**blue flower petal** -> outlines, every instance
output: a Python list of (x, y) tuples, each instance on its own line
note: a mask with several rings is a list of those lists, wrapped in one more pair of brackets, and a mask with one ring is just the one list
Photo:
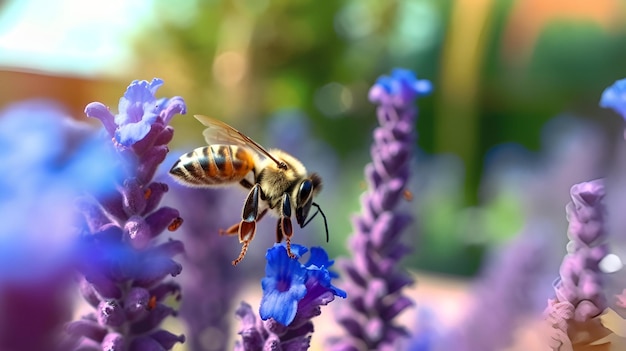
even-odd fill
[(164, 83), (165, 82), (161, 79), (159, 78), (153, 78), (151, 82), (149, 84), (149, 89), (152, 95), (155, 95), (157, 91)]
[(170, 99), (162, 99), (157, 102), (157, 112), (162, 118), (164, 123), (168, 124), (169, 122), (175, 114), (186, 114), (186, 106), (184, 101), (180, 96), (176, 96)]
[(410, 70), (401, 68), (396, 68), (394, 69), (393, 69), (391, 74), (392, 78), (393, 79), (399, 82), (403, 82), (405, 84), (409, 86), (412, 86), (417, 80), (416, 76), (414, 72)]
[[(288, 256), (284, 244), (276, 244), (266, 252), (266, 258), (267, 262), (266, 267), (266, 277), (277, 277), (282, 278), (290, 276), (295, 273), (300, 273), (304, 274), (305, 271), (299, 261), (292, 259)], [(307, 252), (307, 248), (303, 246), (294, 244), (292, 247), (292, 252), (298, 256)]]
[(375, 85), (379, 86), (388, 94), (392, 94), (394, 90), (394, 80), (390, 77), (386, 76), (382, 76), (377, 79), (377, 80)]
[(157, 91), (163, 84), (163, 80), (154, 78), (151, 82), (136, 80), (130, 84), (119, 102), (117, 115), (113, 116), (106, 106), (100, 103), (92, 103), (88, 105), (85, 111), (88, 116), (100, 119), (111, 136), (114, 136), (118, 143), (128, 147), (143, 139), (148, 133), (154, 123), (167, 124), (176, 113), (186, 114), (186, 106), (183, 99), (179, 97), (156, 99), (155, 95)]
[(117, 125), (115, 122), (115, 117), (105, 105), (101, 103), (97, 102), (92, 102), (86, 106), (85, 111), (86, 116), (99, 119), (103, 125), (110, 136), (114, 136)]
[(128, 87), (124, 95), (120, 100), (118, 108), (119, 113), (116, 117), (116, 123), (119, 125), (123, 125), (129, 123), (136, 123), (144, 119), (146, 114), (149, 112), (154, 113), (156, 109), (156, 103), (157, 101), (152, 90), (152, 88), (147, 81), (133, 81)]
[[(296, 259), (288, 257), (286, 247), (282, 244), (277, 244), (267, 251), (266, 277), (261, 280), (263, 295), (259, 312), (262, 319), (272, 318), (287, 327), (294, 319), (302, 301), (313, 301), (326, 292), (331, 291), (335, 296), (346, 297), (346, 292), (333, 286), (330, 281), (337, 275), (326, 268), (335, 263), (328, 259), (328, 255), (322, 247), (311, 247), (311, 255), (305, 266)], [(306, 247), (294, 244), (291, 251), (299, 256), (308, 251)]]
[[(286, 248), (282, 245), (276, 245), (267, 251), (266, 277), (262, 279), (263, 296), (260, 307), (260, 315), (263, 320), (273, 318), (284, 325), (288, 325), (292, 322), (296, 315), (298, 302), (306, 295), (306, 291), (305, 281), (307, 277), (307, 271), (305, 267), (296, 260), (290, 258), (287, 254)], [(291, 248), (298, 253), (306, 252), (306, 247), (295, 245)]]
[(320, 267), (312, 266), (308, 268), (308, 279), (313, 278), (317, 283), (326, 288), (332, 291), (334, 295), (339, 296), (343, 298), (347, 298), (347, 293), (343, 290), (336, 287), (337, 286), (332, 285), (331, 281), (336, 275), (325, 267)]
[(414, 72), (406, 69), (397, 68), (392, 71), (391, 76), (382, 76), (377, 79), (376, 84), (370, 89), (369, 98), (372, 102), (383, 104), (388, 104), (400, 106), (410, 104), (417, 96), (430, 94), (433, 88), (431, 82), (427, 80), (418, 80)]
[[(259, 312), (261, 319), (265, 320), (272, 318), (284, 325), (287, 326), (293, 321), (297, 312), (298, 301), (301, 299), (295, 299), (293, 295), (289, 293), (282, 293), (276, 290), (273, 290), (263, 295), (260, 306)], [(306, 287), (303, 284), (296, 289), (296, 293), (301, 293), (302, 298), (306, 294)]]
[(313, 265), (319, 267), (326, 266), (324, 267), (329, 267), (333, 265), (334, 261), (329, 259), (328, 255), (324, 249), (320, 247), (311, 247), (309, 259), (305, 265), (306, 267)]
[(141, 140), (148, 134), (150, 130), (152, 125), (156, 119), (157, 115), (152, 114), (152, 115), (139, 122), (122, 125), (116, 130), (115, 135), (116, 141), (125, 146), (131, 146), (137, 142)]
[(433, 86), (431, 82), (429, 80), (423, 79), (419, 79), (421, 80), (417, 80), (414, 84), (414, 88), (416, 92), (420, 95), (426, 95), (430, 94), (433, 90)]
[[(330, 260), (328, 254), (323, 248), (319, 247), (312, 247), (311, 250), (309, 259), (305, 265), (308, 268), (312, 266), (330, 268), (334, 264), (334, 260)], [(328, 270), (330, 278), (337, 278), (340, 276), (336, 272)]]
[(159, 114), (168, 106), (171, 99), (170, 98), (162, 97), (164, 98), (160, 98), (156, 101), (155, 106), (156, 106), (155, 111), (156, 114)]
[[(291, 244), (291, 252), (296, 255), (297, 258), (299, 258), (303, 256), (307, 251), (308, 253), (308, 249), (304, 246), (296, 244)], [(280, 244), (280, 245), (284, 247), (284, 244)], [(286, 248), (285, 251), (286, 253)]]
[(599, 106), (606, 108), (611, 108), (621, 115), (624, 118), (626, 118), (626, 79), (622, 79), (617, 81), (612, 85), (604, 90), (602, 94)]

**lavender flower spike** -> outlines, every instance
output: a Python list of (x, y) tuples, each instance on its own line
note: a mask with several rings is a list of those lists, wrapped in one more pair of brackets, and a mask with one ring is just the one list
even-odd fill
[(245, 276), (233, 274), (234, 268), (230, 263), (233, 250), (237, 250), (240, 243), (223, 239), (217, 235), (218, 229), (230, 223), (227, 214), (240, 208), (239, 198), (231, 202), (237, 207), (230, 206), (229, 199), (222, 189), (203, 189), (182, 186), (167, 175), (166, 180), (171, 187), (173, 195), (168, 198), (175, 200), (175, 205), (184, 214), (185, 220), (184, 226), (178, 229), (185, 245), (185, 254), (181, 262), (185, 268), (178, 280), (184, 293), (184, 298), (180, 306), (179, 318), (186, 324), (187, 335), (186, 346), (187, 351), (225, 350), (231, 333), (232, 316), (228, 312), (234, 304), (233, 300), (239, 291), (243, 288)]
[[(313, 327), (312, 318), (321, 314), (320, 307), (333, 301), (335, 296), (346, 297), (346, 293), (331, 284), (331, 280), (337, 275), (328, 269), (334, 262), (328, 258), (327, 253), (320, 247), (311, 248), (309, 260), (304, 264), (289, 257), (284, 244), (275, 244), (267, 253), (266, 277), (262, 279), (263, 295), (260, 308), (261, 320), (258, 320), (248, 304), (242, 303), (236, 312), (242, 322), (239, 334), (243, 338), (235, 345), (235, 350), (242, 351), (281, 350), (303, 351), (309, 348)], [(305, 247), (293, 244), (291, 248), (293, 253), (299, 258), (308, 251)]]
[(168, 188), (166, 184), (153, 181), (153, 177), (158, 165), (163, 161), (168, 151), (167, 145), (173, 136), (173, 128), (167, 125), (173, 114), (186, 112), (184, 102), (178, 97), (167, 100), (157, 100), (154, 95), (163, 81), (155, 79), (150, 83), (143, 81), (135, 81), (130, 84), (119, 106), (119, 114), (114, 117), (102, 103), (91, 103), (86, 107), (87, 116), (99, 118), (113, 139), (111, 150), (117, 157), (117, 165), (123, 172), (117, 184), (118, 191), (112, 195), (91, 194), (77, 201), (79, 208), (83, 214), (81, 251), (83, 255), (80, 267), (82, 275), (81, 294), (96, 311), (67, 325), (67, 333), (83, 339), (78, 347), (82, 350), (132, 351), (153, 350), (170, 350), (176, 342), (184, 342), (184, 338), (159, 329), (162, 320), (176, 313), (173, 309), (161, 303), (168, 295), (178, 295), (179, 287), (174, 282), (161, 282), (167, 275), (176, 276), (181, 272), (181, 266), (171, 257), (183, 251), (182, 243), (174, 239), (158, 244), (155, 239), (166, 229), (176, 230), (182, 223), (178, 210), (170, 207), (159, 207), (159, 202)]
[(399, 241), (402, 231), (411, 221), (410, 216), (396, 211), (397, 204), (401, 199), (409, 177), (409, 163), (415, 147), (416, 110), (414, 103), (416, 97), (430, 93), (432, 87), (429, 81), (417, 79), (411, 70), (395, 69), (390, 77), (382, 76), (369, 92), (370, 101), (378, 104), (377, 113), (380, 125), (374, 132), (374, 143), (371, 150), (372, 162), (365, 167), (368, 189), (362, 198), (362, 212), (353, 220), (355, 231), (350, 240), (350, 248), (354, 255), (351, 261), (340, 262), (348, 277), (346, 289), (350, 295), (347, 311), (339, 317), (339, 321), (348, 333), (348, 337), (332, 341), (334, 350), (387, 349), (395, 347), (399, 337), (407, 335), (406, 330), (393, 322), (394, 318), (406, 308), (413, 304), (412, 300), (402, 294), (401, 289), (412, 282), (412, 278), (398, 267), (398, 262), (410, 249)]
[(626, 119), (626, 79), (620, 79), (622, 80), (617, 80), (614, 84), (604, 90), (602, 94), (600, 102), (600, 106), (606, 108), (612, 108), (615, 112), (619, 113), (622, 117)]
[(603, 313), (607, 306), (606, 298), (603, 292), (603, 276), (598, 263), (608, 254), (608, 248), (606, 243), (605, 208), (603, 201), (605, 194), (604, 184), (603, 180), (595, 180), (590, 182), (581, 183), (573, 186), (571, 190), (572, 201), (567, 206), (567, 216), (569, 223), (569, 236), (571, 240), (568, 249), (569, 253), (565, 257), (561, 265), (559, 278), (555, 281), (554, 286), (556, 297), (548, 301), (548, 306), (545, 311), (546, 320), (552, 329), (550, 345), (554, 350), (565, 349), (571, 349), (574, 330), (573, 326), (588, 322)]
[[(434, 338), (436, 347), (430, 350), (478, 351), (492, 351), (501, 350), (511, 345), (514, 339), (514, 334), (523, 318), (529, 316), (533, 308), (532, 289), (536, 286), (540, 270), (545, 261), (545, 241), (534, 234), (533, 230), (537, 227), (537, 223), (532, 223), (510, 244), (495, 257), (487, 263), (486, 267), (476, 285), (472, 290), (473, 303), (463, 319), (454, 327), (439, 338)], [(423, 335), (427, 338), (432, 335)]]

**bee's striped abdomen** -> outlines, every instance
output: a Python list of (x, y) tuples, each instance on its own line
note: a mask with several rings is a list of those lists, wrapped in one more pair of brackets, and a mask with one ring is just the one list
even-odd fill
[(241, 181), (254, 167), (254, 159), (251, 153), (243, 147), (232, 145), (212, 145), (207, 147), (198, 148), (180, 157), (178, 161), (171, 167), (170, 173), (181, 181), (191, 185), (202, 186), (206, 186), (226, 184)]

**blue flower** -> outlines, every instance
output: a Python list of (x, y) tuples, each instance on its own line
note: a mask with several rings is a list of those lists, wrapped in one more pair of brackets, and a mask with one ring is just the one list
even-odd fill
[[(260, 307), (260, 315), (263, 320), (273, 318), (284, 325), (288, 325), (292, 322), (296, 315), (298, 302), (305, 296), (306, 292), (305, 284), (307, 276), (307, 269), (297, 260), (291, 259), (288, 255), (285, 246), (277, 244), (274, 247), (269, 249), (266, 254), (267, 263), (266, 266), (266, 277), (262, 279), (262, 283), (263, 295)], [(292, 251), (299, 257), (302, 253), (306, 252), (306, 248), (298, 245), (292, 245)]]
[(328, 259), (328, 255), (321, 247), (312, 247), (309, 259), (306, 264), (299, 263), (299, 258), (308, 251), (305, 247), (298, 245), (292, 245), (292, 251), (298, 259), (289, 258), (284, 244), (276, 244), (266, 252), (267, 261), (266, 270), (266, 277), (262, 279), (263, 296), (260, 308), (260, 315), (263, 320), (272, 318), (286, 326), (290, 325), (294, 320), (298, 312), (303, 312), (305, 320), (313, 317), (309, 311), (333, 300), (324, 296), (327, 292), (331, 292), (333, 296), (339, 296), (343, 298), (347, 296), (346, 292), (331, 285), (331, 279), (337, 277), (337, 273), (327, 270), (335, 262)]
[(621, 115), (624, 118), (626, 118), (626, 79), (622, 79), (617, 81), (612, 85), (604, 90), (602, 94), (600, 102), (600, 106), (606, 108), (611, 108)]
[(397, 68), (392, 71), (391, 76), (380, 76), (370, 91), (369, 96), (370, 101), (377, 103), (388, 105), (401, 106), (407, 105), (419, 96), (424, 96), (430, 94), (433, 88), (431, 82), (427, 80), (418, 80), (414, 72), (406, 69)]
[(115, 169), (107, 149), (96, 143), (98, 136), (88, 124), (72, 120), (58, 103), (45, 100), (31, 100), (12, 104), (0, 112), (0, 224), (0, 299), (2, 306), (0, 317), (0, 350), (68, 350), (62, 330), (62, 325), (72, 313), (72, 296), (69, 292), (74, 272), (73, 266), (77, 261), (76, 229), (74, 202), (77, 195), (86, 191), (104, 194), (114, 189)]
[(87, 124), (74, 121), (67, 116), (61, 106), (51, 101), (41, 100), (32, 100), (11, 105), (0, 113), (0, 211), (0, 220), (3, 224), (0, 228), (0, 280), (7, 275), (32, 278), (54, 269), (70, 258), (75, 243), (74, 214), (73, 204), (76, 196), (82, 192), (106, 193), (113, 189), (116, 170), (111, 166), (112, 158), (105, 149), (95, 143), (95, 135)]
[(88, 116), (100, 119), (108, 133), (121, 145), (129, 147), (144, 139), (156, 123), (164, 127), (176, 113), (186, 114), (186, 107), (182, 98), (178, 97), (157, 100), (155, 96), (156, 92), (163, 84), (162, 79), (154, 78), (151, 82), (135, 80), (129, 85), (118, 106), (119, 114), (114, 116), (106, 106), (99, 102), (90, 103), (84, 111)]
[(288, 255), (284, 244), (276, 244), (266, 252), (266, 277), (262, 279), (263, 295), (260, 308), (260, 315), (263, 322), (257, 324), (257, 318), (248, 304), (242, 303), (236, 313), (243, 323), (240, 329), (241, 340), (236, 342), (235, 350), (309, 350), (313, 329), (312, 318), (321, 314), (321, 306), (326, 305), (334, 300), (335, 296), (346, 297), (346, 293), (331, 284), (332, 278), (336, 278), (337, 274), (327, 269), (335, 263), (328, 258), (328, 254), (322, 248), (316, 247), (311, 248), (309, 260), (304, 264), (300, 263), (300, 257), (308, 251), (305, 247), (293, 244), (290, 249), (298, 257), (292, 260)]
[(330, 260), (325, 250), (320, 247), (312, 247), (310, 253), (309, 259), (305, 265), (309, 272), (310, 277), (315, 277), (317, 281), (324, 287), (332, 291), (335, 296), (339, 296), (343, 298), (347, 298), (347, 293), (331, 284), (331, 279), (338, 278), (338, 274), (336, 272), (328, 270), (334, 263), (334, 260)]

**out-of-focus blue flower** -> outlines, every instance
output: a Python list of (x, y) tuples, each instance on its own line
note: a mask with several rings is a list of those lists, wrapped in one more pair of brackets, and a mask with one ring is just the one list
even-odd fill
[(69, 292), (73, 264), (77, 261), (74, 198), (84, 192), (105, 194), (113, 190), (115, 173), (110, 155), (102, 145), (93, 142), (97, 137), (95, 131), (86, 124), (77, 122), (68, 117), (60, 106), (52, 101), (34, 100), (14, 104), (0, 112), (0, 223), (0, 310), (0, 350), (67, 350), (68, 345), (61, 342), (62, 325), (70, 319), (72, 305)]
[(311, 248), (311, 256), (305, 264), (300, 263), (300, 257), (308, 251), (304, 246), (292, 244), (292, 252), (298, 257), (292, 260), (288, 255), (284, 244), (276, 244), (266, 252), (266, 277), (262, 279), (263, 293), (260, 309), (261, 319), (265, 321), (259, 324), (249, 305), (243, 303), (236, 312), (243, 322), (240, 332), (242, 340), (236, 344), (235, 350), (259, 350), (264, 349), (271, 350), (287, 348), (291, 350), (307, 350), (310, 344), (310, 340), (313, 329), (311, 318), (321, 314), (320, 307), (333, 301), (335, 296), (346, 297), (347, 293), (333, 286), (330, 280), (338, 275), (328, 270), (333, 263), (322, 248), (317, 247)]
[(391, 76), (383, 76), (379, 77), (375, 85), (370, 89), (369, 96), (370, 101), (375, 103), (386, 104), (397, 106), (404, 106), (409, 104), (418, 97), (427, 95), (431, 93), (433, 88), (432, 83), (428, 80), (418, 80), (415, 73), (410, 70), (397, 68), (392, 71)]
[(600, 102), (600, 106), (606, 108), (611, 108), (619, 114), (626, 119), (626, 79), (620, 79), (622, 80), (617, 80), (614, 84), (604, 90), (601, 97)]
[(71, 120), (58, 105), (50, 101), (25, 101), (11, 106), (0, 114), (0, 214), (2, 225), (0, 229), (0, 277), (5, 276), (32, 278), (34, 274), (45, 274), (47, 269), (57, 267), (54, 262), (71, 258), (68, 254), (74, 249), (74, 199), (81, 192), (104, 193), (113, 189), (115, 171), (111, 157), (103, 147), (93, 142), (96, 134), (88, 125)]
[(154, 78), (151, 82), (135, 80), (128, 87), (118, 106), (119, 114), (114, 116), (104, 104), (97, 102), (90, 103), (86, 108), (85, 112), (90, 117), (98, 118), (103, 124), (108, 133), (119, 143), (124, 146), (129, 147), (144, 139), (155, 123), (167, 125), (173, 116), (178, 113), (184, 114), (187, 110), (182, 98), (178, 97), (157, 100), (155, 96), (157, 89), (164, 84), (161, 79)]

